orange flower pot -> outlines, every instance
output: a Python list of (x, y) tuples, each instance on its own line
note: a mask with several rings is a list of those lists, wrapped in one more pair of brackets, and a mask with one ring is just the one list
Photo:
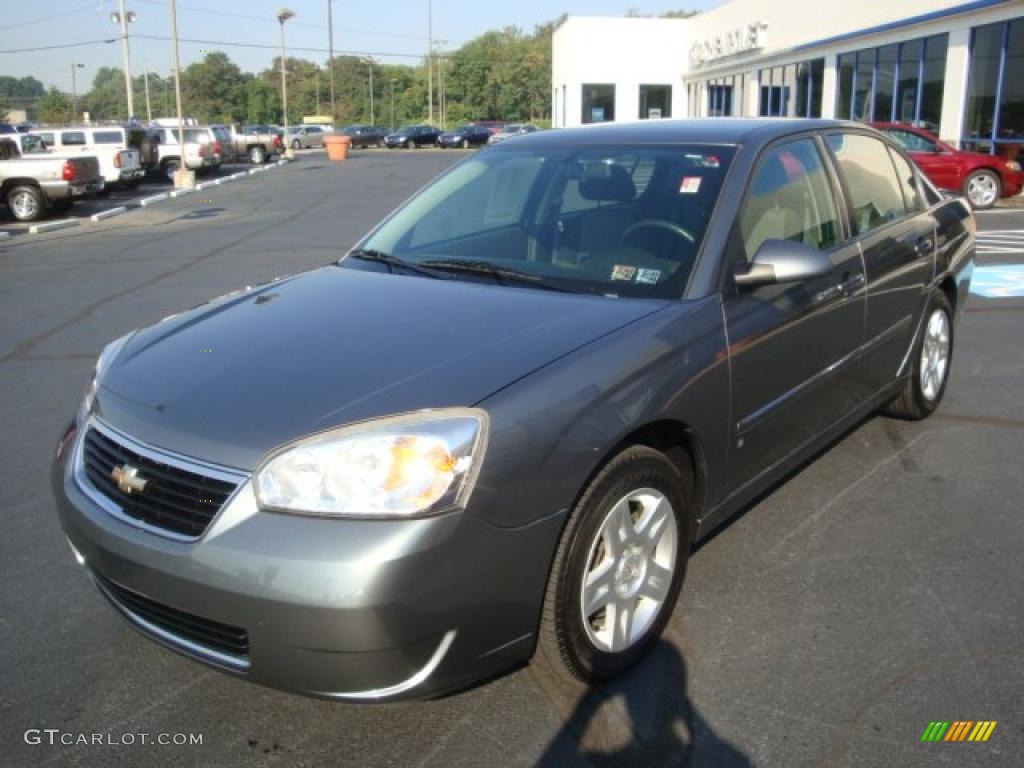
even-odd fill
[(347, 158), (351, 144), (351, 140), (348, 136), (333, 134), (325, 137), (324, 142), (327, 152), (328, 159), (334, 161), (343, 161)]

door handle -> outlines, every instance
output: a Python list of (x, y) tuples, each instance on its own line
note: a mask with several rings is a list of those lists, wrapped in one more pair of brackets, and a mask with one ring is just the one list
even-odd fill
[(923, 257), (931, 254), (934, 244), (930, 238), (922, 237), (916, 241), (914, 248), (918, 255)]
[(846, 296), (852, 295), (865, 285), (865, 277), (861, 272), (851, 277), (844, 276), (843, 280), (838, 287), (841, 293)]

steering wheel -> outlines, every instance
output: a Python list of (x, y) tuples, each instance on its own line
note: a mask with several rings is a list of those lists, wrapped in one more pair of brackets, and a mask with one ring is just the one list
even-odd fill
[(687, 240), (691, 243), (695, 243), (695, 237), (685, 229), (671, 221), (660, 219), (651, 218), (641, 220), (627, 227), (619, 241), (624, 243), (633, 233), (643, 228), (657, 228), (664, 229)]

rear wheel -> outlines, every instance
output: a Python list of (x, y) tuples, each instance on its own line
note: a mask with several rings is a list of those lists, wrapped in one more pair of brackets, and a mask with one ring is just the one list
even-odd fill
[(40, 189), (30, 186), (19, 186), (9, 190), (6, 199), (9, 208), (16, 221), (34, 221), (42, 217), (46, 210), (46, 201)]
[(256, 165), (264, 164), (265, 158), (265, 152), (261, 146), (254, 146), (249, 149), (248, 156), (250, 163)]
[(964, 185), (964, 193), (975, 210), (983, 210), (991, 208), (999, 199), (1001, 195), (1001, 180), (995, 172), (988, 170), (978, 170), (968, 176)]
[(301, 148), (300, 140), (296, 139), (292, 141), (292, 148), (293, 150), (297, 150)]
[(886, 413), (895, 417), (916, 420), (924, 419), (937, 408), (943, 397), (948, 379), (953, 349), (953, 313), (949, 300), (941, 290), (936, 290), (929, 301), (919, 336), (912, 352), (913, 364), (911, 374), (899, 396), (886, 406)]
[(173, 182), (176, 173), (180, 167), (180, 161), (177, 159), (166, 159), (161, 165), (161, 169), (164, 176), (169, 180)]
[(637, 662), (657, 641), (671, 615), (682, 584), (692, 536), (691, 496), (692, 474), (684, 474), (666, 455), (646, 446), (632, 446), (613, 458), (592, 480), (572, 512), (554, 559), (546, 595), (536, 656), (537, 666), (562, 678), (596, 682), (613, 677)]

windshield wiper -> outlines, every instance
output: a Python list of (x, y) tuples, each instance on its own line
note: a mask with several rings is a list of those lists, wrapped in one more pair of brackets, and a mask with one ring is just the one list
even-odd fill
[(567, 289), (546, 282), (542, 276), (507, 268), (499, 267), (484, 260), (430, 260), (422, 262), (422, 266), (435, 270), (456, 273), (471, 273), (489, 275), (499, 284), (518, 283), (546, 290), (562, 292), (572, 292)]
[(423, 268), (416, 264), (391, 255), (382, 251), (371, 249), (354, 249), (345, 256), (365, 261), (385, 264), (393, 274), (395, 268), (403, 269), (418, 274), (437, 279), (442, 279), (436, 272)]

